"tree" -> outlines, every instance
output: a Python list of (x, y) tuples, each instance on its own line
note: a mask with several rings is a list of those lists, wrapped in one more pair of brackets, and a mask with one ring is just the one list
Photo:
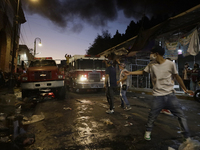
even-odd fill
[(87, 51), (87, 54), (92, 55), (96, 55), (104, 51), (110, 47), (111, 47), (111, 35), (108, 31), (107, 29), (106, 31), (102, 31), (102, 36), (100, 35), (98, 35), (95, 39), (93, 43), (89, 48)]
[(155, 16), (150, 19), (145, 15), (144, 15), (141, 20), (140, 20), (136, 23), (132, 20), (127, 27), (126, 31), (125, 29), (125, 34), (120, 34), (118, 30), (116, 32), (112, 39), (111, 36), (111, 34), (107, 31), (109, 30), (103, 31), (102, 30), (102, 35), (98, 35), (95, 39), (92, 45), (86, 51), (86, 53), (92, 55), (96, 55), (106, 50), (123, 42), (137, 35), (142, 30), (146, 30), (164, 21), (170, 17), (166, 15), (159, 15), (155, 17)]

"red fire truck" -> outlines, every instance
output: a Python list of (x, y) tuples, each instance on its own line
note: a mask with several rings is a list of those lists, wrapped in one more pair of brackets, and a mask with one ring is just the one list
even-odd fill
[(78, 92), (81, 90), (99, 90), (103, 89), (104, 82), (105, 78), (105, 70), (106, 68), (104, 60), (105, 60), (105, 57), (101, 56), (80, 55), (75, 55), (71, 57), (70, 57), (68, 61), (69, 64), (68, 69), (66, 72), (66, 87), (72, 91)]
[(36, 58), (32, 61), (31, 62), (25, 74), (22, 74), (21, 79), (22, 98), (35, 94), (47, 91), (48, 93), (53, 92), (54, 96), (60, 99), (64, 99), (65, 97), (66, 92), (65, 83), (64, 81), (65, 77), (63, 73), (59, 72), (57, 65), (55, 61), (56, 60), (52, 60), (52, 57), (39, 57), (41, 58)]

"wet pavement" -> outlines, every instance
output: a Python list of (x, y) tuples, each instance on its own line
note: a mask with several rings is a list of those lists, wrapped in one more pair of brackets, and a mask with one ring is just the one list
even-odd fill
[[(43, 113), (46, 119), (24, 126), (27, 131), (35, 134), (36, 140), (34, 144), (26, 148), (32, 150), (51, 150), (78, 149), (121, 150), (168, 150), (168, 147), (178, 149), (179, 145), (184, 141), (180, 133), (180, 129), (178, 126), (178, 122), (176, 117), (163, 114), (159, 115), (152, 133), (152, 141), (145, 141), (143, 138), (145, 127), (152, 98), (151, 95), (127, 93), (127, 96), (132, 108), (130, 111), (126, 111), (118, 107), (120, 104), (119, 95), (116, 93), (115, 100), (115, 114), (106, 114), (105, 111), (109, 108), (104, 92), (94, 93), (88, 93), (84, 92), (82, 93), (67, 93), (65, 100), (61, 100), (51, 99), (38, 103), (34, 109), (22, 112), (29, 117), (32, 115), (39, 115)], [(191, 137), (200, 141), (200, 118), (200, 103), (188, 100), (180, 99), (180, 102), (187, 118), (189, 127), (191, 131)]]

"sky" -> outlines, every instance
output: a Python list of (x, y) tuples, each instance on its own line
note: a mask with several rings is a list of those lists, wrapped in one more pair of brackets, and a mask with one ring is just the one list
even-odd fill
[(120, 33), (125, 33), (127, 26), (134, 18), (130, 19), (131, 18), (125, 18), (122, 12), (119, 12), (119, 17), (116, 21), (110, 22), (105, 26), (103, 27), (94, 27), (85, 23), (83, 23), (84, 27), (83, 28), (80, 32), (74, 32), (70, 30), (64, 29), (54, 24), (48, 19), (36, 14), (31, 15), (25, 12), (25, 15), (27, 22), (21, 25), (20, 44), (22, 44), (27, 45), (29, 49), (34, 49), (34, 42), (35, 38), (39, 38), (41, 39), (42, 46), (41, 47), (38, 45), (40, 41), (36, 39), (36, 57), (53, 57), (53, 59), (65, 59), (65, 54), (74, 55), (85, 55), (87, 50), (93, 42), (95, 38), (96, 38), (98, 34), (100, 35), (102, 34), (102, 30), (108, 30), (112, 37), (116, 33), (117, 29)]
[(52, 57), (56, 60), (61, 60), (65, 59), (65, 54), (74, 55), (85, 55), (87, 50), (94, 41), (98, 34), (102, 36), (102, 31), (108, 30), (112, 37), (116, 33), (117, 29), (121, 34), (125, 33), (126, 28), (133, 19), (136, 22), (141, 19), (144, 13), (150, 18), (157, 14), (163, 14), (173, 13), (173, 11), (177, 11), (181, 12), (198, 4), (197, 0), (192, 0), (188, 1), (184, 0), (139, 0), (141, 1), (133, 0), (22, 0), (22, 7), (24, 11), (26, 22), (21, 25), (20, 44), (27, 45), (29, 49), (34, 49), (34, 41), (36, 38), (40, 38), (42, 43), (41, 47), (38, 46), (39, 40), (36, 40), (36, 57)]

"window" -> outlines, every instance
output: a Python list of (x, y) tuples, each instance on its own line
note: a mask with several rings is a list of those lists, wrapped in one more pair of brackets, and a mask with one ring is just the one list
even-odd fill
[(56, 64), (54, 60), (36, 60), (31, 62), (29, 67), (36, 67), (49, 66), (56, 66)]

